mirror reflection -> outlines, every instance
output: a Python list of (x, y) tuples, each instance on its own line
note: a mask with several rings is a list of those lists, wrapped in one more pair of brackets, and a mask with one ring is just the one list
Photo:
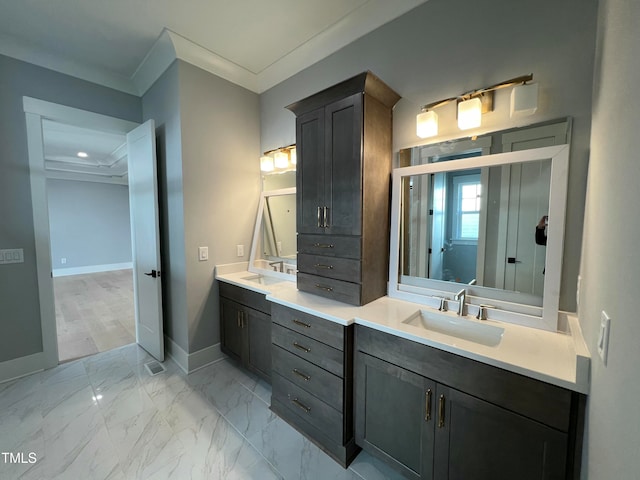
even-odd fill
[(263, 209), (262, 228), (262, 248), (263, 258), (271, 261), (284, 259), (295, 264), (296, 258), (296, 197), (294, 192), (293, 194), (270, 196), (266, 196)]
[[(544, 289), (545, 247), (536, 243), (536, 232), (540, 219), (548, 214), (551, 171), (551, 159), (537, 161), (459, 170), (442, 171), (402, 177), (403, 203), (401, 226), (402, 247), (400, 267), (403, 283), (412, 283), (411, 279), (422, 278), (502, 289), (542, 297)], [(456, 160), (440, 156), (439, 161)], [(538, 236), (544, 237), (545, 225)], [(479, 152), (464, 157), (480, 155)]]

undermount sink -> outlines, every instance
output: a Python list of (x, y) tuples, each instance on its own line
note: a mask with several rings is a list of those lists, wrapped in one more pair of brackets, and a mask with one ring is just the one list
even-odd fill
[(467, 319), (453, 315), (423, 309), (416, 312), (401, 323), (403, 323), (464, 340), (488, 346), (497, 346), (501, 341), (504, 333), (504, 329), (497, 326), (485, 324), (480, 321)]
[(282, 282), (283, 280), (279, 278), (272, 277), (256, 274), (258, 275), (253, 275), (241, 278), (244, 280), (256, 283), (263, 285), (270, 285)]

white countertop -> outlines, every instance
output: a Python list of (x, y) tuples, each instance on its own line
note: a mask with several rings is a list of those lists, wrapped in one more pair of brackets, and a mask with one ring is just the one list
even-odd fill
[[(567, 314), (568, 333), (551, 332), (498, 321), (487, 320), (483, 321), (467, 316), (469, 321), (498, 326), (505, 330), (499, 345), (489, 346), (403, 323), (405, 319), (419, 310), (432, 308), (420, 304), (384, 297), (361, 307), (353, 306), (307, 293), (298, 291), (294, 282), (276, 279), (275, 283), (261, 284), (251, 278), (257, 276), (246, 270), (233, 272), (216, 269), (216, 279), (265, 294), (267, 300), (345, 325), (355, 323), (446, 351), (581, 393), (589, 393), (589, 368), (590, 356), (580, 330), (578, 318)], [(454, 311), (446, 314), (455, 316)]]

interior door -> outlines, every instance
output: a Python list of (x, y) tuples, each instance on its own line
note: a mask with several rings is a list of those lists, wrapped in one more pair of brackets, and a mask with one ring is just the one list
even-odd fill
[(443, 264), (446, 241), (445, 237), (446, 233), (446, 173), (437, 173), (431, 177), (433, 182), (432, 189), (433, 194), (432, 213), (431, 217), (432, 223), (432, 231), (430, 252), (431, 258), (429, 276), (428, 278), (440, 280), (446, 280), (443, 276)]
[(164, 350), (162, 304), (162, 290), (160, 270), (159, 220), (155, 136), (155, 121), (149, 120), (127, 134), (128, 168), (134, 286), (134, 300), (137, 343), (159, 361), (164, 361)]

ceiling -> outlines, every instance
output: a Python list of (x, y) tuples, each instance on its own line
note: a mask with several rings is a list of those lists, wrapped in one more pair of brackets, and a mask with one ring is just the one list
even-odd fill
[(210, 56), (203, 64), (216, 65), (223, 77), (249, 88), (261, 92), (336, 51), (354, 40), (422, 3), (427, 0), (155, 0), (115, 0), (98, 2), (83, 0), (0, 0), (0, 53), (122, 90), (141, 95), (150, 82), (136, 83), (136, 78), (163, 32), (172, 32), (172, 40), (180, 39), (180, 48), (173, 46), (178, 59), (187, 45), (195, 55), (184, 55), (189, 58)]
[[(259, 93), (295, 74), (369, 32), (414, 8), (427, 0), (154, 0), (113, 0), (100, 2), (83, 0), (0, 0), (0, 53), (132, 94), (141, 96), (175, 58), (180, 58), (244, 87)], [(45, 163), (48, 177), (127, 184), (126, 139), (121, 136), (43, 120)], [(77, 157), (79, 151), (87, 152), (88, 158)]]
[[(42, 119), (45, 166), (46, 173), (48, 178), (86, 180), (109, 183), (127, 184), (127, 158), (126, 135), (93, 130)], [(88, 155), (83, 158), (78, 156), (78, 152), (83, 152)]]

